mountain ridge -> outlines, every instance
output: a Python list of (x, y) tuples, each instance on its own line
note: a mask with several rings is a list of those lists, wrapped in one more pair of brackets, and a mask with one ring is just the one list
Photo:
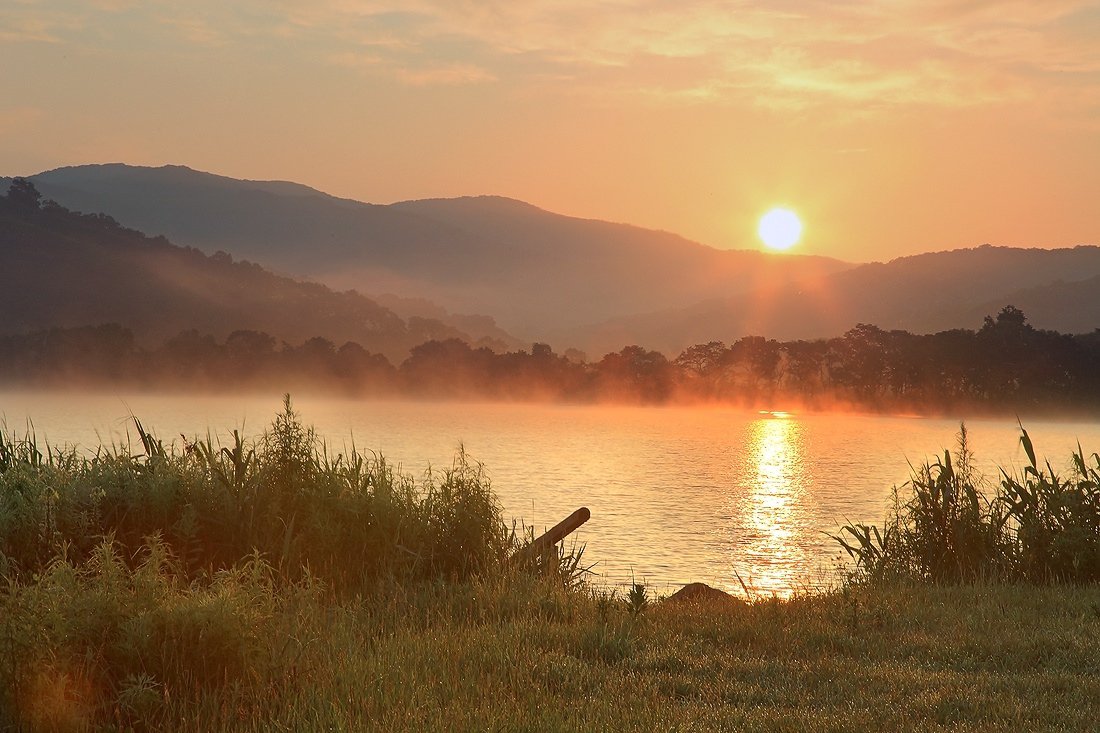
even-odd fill
[[(1100, 281), (1100, 245), (1087, 245), (1050, 249), (984, 245), (975, 247), (908, 255), (885, 262), (872, 262), (817, 279), (800, 282), (797, 290), (785, 293), (759, 292), (700, 302), (687, 308), (656, 311), (587, 325), (580, 340), (583, 348), (595, 350), (626, 339), (670, 354), (705, 340), (733, 340), (750, 334), (782, 340), (811, 340), (836, 336), (860, 322), (919, 334), (981, 326), (983, 317), (1011, 304), (1023, 309), (1036, 327), (1066, 332), (1089, 332), (1100, 324), (1100, 290), (1091, 290), (1085, 284)], [(1017, 283), (1031, 281), (1031, 286), (1023, 289)]]
[(746, 250), (718, 250), (668, 232), (556, 214), (519, 200), (496, 196), (420, 200), (381, 205), (336, 198), (327, 194), (285, 195), (280, 184), (252, 183), (178, 167), (144, 168), (106, 163), (106, 167), (66, 167), (29, 177), (45, 195), (73, 209), (106, 211), (125, 224), (207, 252), (222, 250), (238, 257), (261, 262), (274, 271), (317, 280), (336, 288), (430, 299), (452, 312), (492, 315), (505, 330), (533, 341), (565, 337), (572, 326), (655, 307), (684, 306), (703, 298), (755, 287), (760, 281), (788, 281), (812, 272), (839, 270), (849, 265), (828, 258), (773, 256)]
[(295, 280), (271, 273), (259, 265), (221, 253), (207, 255), (194, 248), (177, 246), (162, 236), (152, 237), (120, 225), (109, 215), (72, 212), (56, 204), (32, 205), (0, 196), (0, 312), (4, 312), (6, 333), (22, 333), (51, 328), (72, 328), (117, 322), (145, 343), (157, 343), (194, 329), (221, 339), (236, 331), (260, 331), (279, 339), (297, 344), (318, 337), (339, 344), (351, 341), (398, 362), (403, 359), (411, 348), (431, 339), (459, 338), (477, 344), (468, 334), (430, 318), (403, 319), (379, 303), (353, 291), (338, 292), (320, 284)]
[(125, 221), (145, 215), (154, 233), (183, 227), (191, 246), (260, 262), (276, 271), (325, 283), (337, 289), (376, 293), (401, 317), (434, 318), (457, 330), (475, 329), (475, 337), (501, 340), (511, 332), (561, 348), (576, 347), (596, 356), (638, 343), (671, 355), (692, 344), (757, 334), (785, 340), (835, 337), (859, 322), (921, 333), (981, 325), (981, 317), (1006, 305), (1031, 306), (1035, 326), (1064, 331), (1088, 331), (1100, 324), (1100, 298), (1079, 283), (1100, 276), (1100, 247), (1089, 244), (1053, 249), (984, 245), (901, 256), (887, 261), (855, 264), (811, 256), (773, 255), (757, 251), (718, 250), (668, 232), (558, 214), (507, 196), (487, 195), (411, 200), (382, 205), (341, 199), (298, 183), (244, 181), (177, 166), (150, 168), (107, 164), (61, 168), (32, 177), (48, 197), (57, 194), (105, 204), (97, 208)]

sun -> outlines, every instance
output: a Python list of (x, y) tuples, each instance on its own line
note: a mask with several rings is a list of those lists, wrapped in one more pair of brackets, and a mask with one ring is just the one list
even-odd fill
[(774, 250), (787, 250), (799, 241), (802, 231), (802, 224), (797, 215), (789, 209), (776, 207), (770, 210), (761, 217), (758, 227), (758, 234), (760, 238), (767, 247)]

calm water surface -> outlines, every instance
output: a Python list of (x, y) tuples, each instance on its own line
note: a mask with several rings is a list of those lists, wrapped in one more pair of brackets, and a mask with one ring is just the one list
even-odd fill
[[(379, 451), (409, 474), (450, 465), (459, 444), (484, 465), (507, 516), (544, 530), (580, 506), (589, 506), (593, 518), (576, 536), (586, 546), (584, 557), (605, 582), (619, 584), (642, 578), (662, 591), (698, 580), (740, 594), (742, 580), (756, 592), (781, 594), (834, 581), (841, 552), (830, 537), (844, 521), (882, 522), (893, 486), (908, 480), (909, 462), (918, 463), (954, 445), (959, 420), (870, 416), (751, 413), (723, 408), (644, 408), (358, 401), (296, 398), (296, 410), (333, 446)], [(19, 435), (30, 420), (40, 440), (90, 449), (103, 442), (138, 442), (127, 417), (132, 413), (165, 440), (180, 434), (225, 436), (235, 427), (253, 435), (262, 432), (281, 407), (280, 396), (193, 397), (135, 394), (0, 393), (0, 417)], [(1014, 420), (967, 420), (976, 463), (993, 478), (996, 465), (1019, 467), (1024, 460)], [(1079, 439), (1087, 453), (1100, 449), (1100, 423), (1028, 421), (1026, 425), (1038, 449), (1057, 468), (1066, 467)]]

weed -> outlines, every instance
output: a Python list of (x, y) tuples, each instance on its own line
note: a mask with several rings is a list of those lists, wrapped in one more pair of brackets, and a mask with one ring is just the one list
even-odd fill
[(638, 618), (650, 605), (651, 600), (649, 594), (648, 588), (644, 581), (639, 583), (632, 577), (632, 583), (624, 599), (627, 608), (632, 618)]

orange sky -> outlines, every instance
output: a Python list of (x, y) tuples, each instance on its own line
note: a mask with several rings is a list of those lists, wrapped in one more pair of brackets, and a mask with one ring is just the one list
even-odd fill
[(233, 177), (295, 180), (338, 195), (375, 202), (486, 193), (516, 197), (557, 212), (667, 229), (718, 247), (756, 248), (756, 218), (773, 204), (800, 212), (807, 228), (795, 251), (864, 261), (986, 243), (1053, 247), (1100, 241), (1100, 2), (909, 1), (677, 2), (670, 0), (504, 1), (436, 0), (237, 0), (139, 1), (133, 0), (11, 0), (0, 9), (0, 175), (18, 175), (85, 162), (176, 163)]

